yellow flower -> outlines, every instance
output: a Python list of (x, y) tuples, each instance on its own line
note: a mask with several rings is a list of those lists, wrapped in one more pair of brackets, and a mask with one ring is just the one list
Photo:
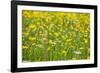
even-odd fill
[(89, 35), (85, 34), (84, 37), (87, 37)]
[(29, 47), (25, 45), (21, 47), (24, 49), (27, 49)]
[(33, 16), (29, 13), (27, 16), (28, 18), (32, 18)]
[(76, 24), (76, 28), (80, 29), (78, 28), (80, 28), (80, 24)]
[(51, 49), (52, 48), (47, 48), (47, 51), (50, 51)]
[(47, 22), (50, 20), (47, 18), (46, 21)]
[(57, 36), (59, 35), (57, 32), (53, 33)]
[(65, 41), (69, 42), (73, 40), (72, 39), (68, 39)]
[(49, 33), (49, 35), (52, 35), (52, 33)]
[(66, 51), (64, 50), (61, 52), (64, 54), (66, 54)]
[(28, 13), (28, 11), (23, 11), (22, 14), (23, 16), (27, 17)]
[(53, 43), (52, 40), (49, 40), (49, 44), (52, 44)]
[(81, 47), (80, 50), (81, 50), (85, 49)]
[(47, 38), (43, 38), (43, 40), (47, 40)]
[(62, 39), (65, 39), (64, 35), (63, 37), (62, 35)]
[(83, 40), (85, 41), (83, 42), (88, 43), (88, 40), (86, 39)]
[(40, 22), (37, 22), (37, 24), (40, 24)]
[(29, 37), (30, 42), (31, 41), (36, 40), (36, 38), (34, 37)]
[(31, 24), (30, 26), (29, 24), (29, 29), (33, 29), (37, 27), (33, 24)]
[(32, 43), (33, 47), (35, 44), (36, 43)]
[(89, 30), (85, 30), (85, 33), (89, 32), (87, 31)]

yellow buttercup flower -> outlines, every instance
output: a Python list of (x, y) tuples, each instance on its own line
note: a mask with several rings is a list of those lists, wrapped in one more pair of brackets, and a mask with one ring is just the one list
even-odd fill
[(62, 39), (65, 39), (64, 35), (63, 37), (62, 35)]
[(54, 35), (51, 33), (49, 33), (49, 35)]
[(24, 49), (27, 49), (29, 47), (25, 45), (21, 47)]
[(47, 40), (47, 38), (43, 38), (43, 40)]
[(80, 28), (80, 24), (77, 24), (76, 27), (77, 28), (79, 29)]
[(53, 34), (57, 35), (55, 36), (59, 36), (59, 34), (57, 32)]
[(84, 33), (84, 29), (80, 29), (80, 32), (83, 33)]
[(52, 40), (49, 40), (49, 44), (52, 44), (53, 43)]
[(37, 22), (37, 24), (40, 24), (40, 22)]
[(28, 17), (29, 12), (27, 11), (23, 11), (23, 13), (22, 13), (24, 17)]
[(31, 41), (36, 40), (36, 38), (34, 37), (29, 37), (30, 42)]
[(52, 49), (50, 47), (46, 49), (49, 51)]
[(81, 47), (80, 50), (81, 50), (85, 49)]
[(65, 41), (69, 42), (73, 39), (68, 39)]
[(35, 44), (36, 43), (32, 43), (33, 47)]
[(83, 42), (88, 43), (88, 40), (86, 39), (83, 40), (85, 41)]
[(30, 26), (29, 24), (29, 29), (33, 29), (37, 27), (33, 24), (31, 24)]
[(72, 19), (73, 20), (77, 18), (76, 13), (68, 13), (68, 15), (67, 15), (69, 19)]
[[(23, 25), (22, 32), (22, 40), (23, 46), (22, 44), (23, 56), (23, 61), (32, 61), (30, 62), (39, 61), (52, 61), (61, 60), (61, 57), (64, 60), (75, 60), (90, 59), (90, 25), (90, 15), (89, 13), (71, 12), (61, 12), (43, 11), (25, 10), (23, 10), (22, 13), (22, 20), (23, 18), (22, 27)], [(30, 51), (32, 51), (28, 54), (32, 56), (27, 56), (28, 52), (27, 54), (28, 49)], [(87, 52), (87, 55), (84, 55), (85, 52)], [(34, 56), (33, 54), (34, 52)]]
[(34, 17), (30, 14), (27, 15), (28, 18), (31, 18)]
[(85, 33), (84, 37), (88, 37), (87, 33), (86, 35)]
[(66, 54), (66, 51), (64, 50), (61, 52), (64, 54)]

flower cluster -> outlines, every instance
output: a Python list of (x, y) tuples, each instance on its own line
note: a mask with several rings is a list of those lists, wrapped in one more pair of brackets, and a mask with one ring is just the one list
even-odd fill
[(23, 61), (28, 61), (32, 62), (37, 61), (49, 61), (66, 60), (76, 60), (89, 59), (90, 57), (90, 15), (89, 13), (85, 13), (69, 12), (53, 12), (41, 11), (23, 10), (22, 13), (22, 49), (22, 55)]

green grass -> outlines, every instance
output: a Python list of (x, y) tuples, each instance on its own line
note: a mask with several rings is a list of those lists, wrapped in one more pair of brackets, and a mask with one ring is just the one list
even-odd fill
[(24, 63), (24, 61), (31, 62), (47, 61), (51, 61), (68, 60), (78, 60), (89, 59), (90, 57), (90, 14), (88, 13), (81, 13), (63, 12), (51, 12), (39, 11), (23, 10), (22, 13), (22, 46), (22, 59)]

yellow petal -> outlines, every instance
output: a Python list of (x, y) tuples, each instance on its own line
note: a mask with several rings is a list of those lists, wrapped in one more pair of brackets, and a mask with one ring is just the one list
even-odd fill
[(29, 40), (34, 41), (32, 40), (36, 40), (36, 38), (34, 37), (29, 37)]
[(27, 46), (22, 46), (23, 49), (27, 49), (29, 47)]

